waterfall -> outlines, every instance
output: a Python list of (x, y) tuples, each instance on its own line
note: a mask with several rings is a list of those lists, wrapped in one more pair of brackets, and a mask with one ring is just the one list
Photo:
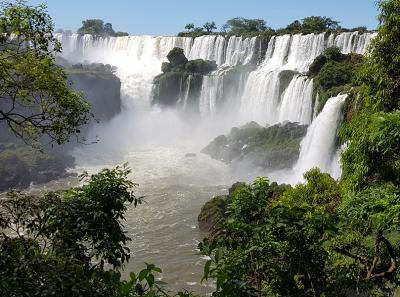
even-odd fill
[(288, 87), (285, 91), (279, 109), (279, 122), (287, 121), (294, 122), (298, 122), (301, 124), (307, 125), (311, 123), (312, 115), (312, 105), (313, 85), (313, 81), (304, 76), (296, 75), (291, 81)]
[(306, 73), (316, 57), (329, 47), (336, 46), (344, 53), (354, 52), (360, 54), (365, 53), (371, 40), (375, 37), (376, 33), (368, 33), (360, 34), (357, 32), (347, 32), (337, 35), (331, 34), (327, 37), (325, 33), (301, 35), (303, 34), (275, 36), (270, 39), (264, 60), (248, 77), (243, 93), (240, 95), (242, 112), (244, 120), (255, 120), (261, 123), (266, 122), (271, 123), (287, 121), (295, 121), (306, 124), (310, 124), (312, 117), (312, 82), (298, 75), (293, 78), (282, 96), (278, 90), (282, 89), (283, 85), (279, 73), (290, 70), (299, 73)]
[(337, 131), (341, 118), (341, 110), (348, 95), (339, 95), (329, 99), (320, 113), (308, 128), (307, 133), (301, 144), (299, 160), (298, 161), (294, 168), (295, 174), (299, 177), (305, 172), (314, 167), (319, 167), (324, 172), (331, 172), (332, 168), (332, 157), (335, 152), (336, 145)]
[(276, 122), (278, 117), (277, 110), (279, 103), (279, 95), (280, 83), (279, 72), (275, 71), (270, 72), (254, 71), (249, 74), (241, 100), (241, 117), (246, 121), (253, 120), (262, 123), (272, 124)]
[(220, 99), (222, 95), (223, 77), (216, 74), (212, 74), (214, 75), (204, 76), (200, 96), (199, 102), (199, 106), (200, 114), (203, 116), (211, 115), (215, 113), (217, 109), (217, 102), (219, 97)]
[(229, 66), (233, 66), (241, 64), (249, 64), (254, 56), (256, 49), (256, 37), (250, 38), (245, 38), (233, 36), (229, 40), (226, 50), (225, 61), (225, 65)]
[[(311, 104), (312, 82), (301, 75), (294, 75), (291, 81), (283, 82), (282, 73), (288, 70), (299, 73), (305, 73), (315, 58), (330, 46), (338, 46), (343, 53), (356, 52), (361, 54), (365, 52), (371, 40), (376, 34), (369, 33), (347, 32), (337, 35), (315, 34), (274, 36), (269, 41), (264, 60), (250, 73), (241, 77), (243, 86), (234, 94), (223, 94), (228, 91), (224, 85), (224, 72), (220, 70), (227, 69), (240, 65), (252, 63), (257, 52), (257, 38), (225, 37), (218, 35), (208, 35), (195, 38), (187, 37), (155, 37), (151, 36), (95, 37), (90, 35), (66, 34), (54, 34), (63, 44), (63, 56), (74, 63), (89, 62), (110, 64), (117, 67), (117, 76), (121, 79), (123, 100), (126, 107), (135, 106), (149, 107), (151, 95), (153, 78), (160, 73), (161, 63), (166, 61), (166, 56), (173, 47), (181, 47), (189, 59), (202, 59), (215, 60), (219, 66), (219, 70), (213, 75), (205, 78), (200, 93), (199, 108), (201, 115), (214, 114), (222, 105), (218, 104), (221, 96), (233, 103), (239, 102), (240, 111), (236, 111), (244, 121), (255, 120), (260, 122), (273, 124), (279, 121), (295, 121), (309, 125), (312, 118)], [(185, 106), (189, 95), (183, 89), (181, 104)]]

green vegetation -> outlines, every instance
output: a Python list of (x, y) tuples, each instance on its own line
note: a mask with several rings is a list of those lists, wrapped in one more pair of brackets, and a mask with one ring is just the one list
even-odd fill
[(77, 134), (81, 126), (89, 122), (90, 118), (89, 111), (89, 105), (80, 94), (71, 90), (66, 80), (66, 73), (62, 68), (56, 65), (54, 55), (62, 50), (60, 44), (53, 36), (53, 24), (43, 5), (37, 7), (27, 6), (22, 0), (15, 3), (3, 3), (1, 7), (0, 20), (0, 49), (0, 123), (7, 126), (16, 136), (31, 144), (36, 144), (40, 137), (44, 135), (51, 140), (59, 144), (67, 142), (71, 134)]
[(78, 29), (77, 33), (82, 34), (88, 34), (96, 36), (100, 36), (105, 37), (110, 36), (115, 37), (124, 36), (128, 36), (130, 35), (126, 32), (119, 32), (121, 31), (115, 32), (114, 30), (111, 23), (104, 23), (104, 21), (99, 19), (88, 19), (84, 21), (82, 21), (82, 25), (83, 26)]
[(268, 39), (273, 35), (296, 34), (300, 34), (321, 33), (326, 32), (331, 33), (352, 32), (357, 31), (361, 33), (369, 32), (366, 27), (344, 28), (339, 25), (339, 22), (328, 17), (314, 16), (304, 18), (300, 21), (296, 20), (284, 28), (274, 29), (266, 25), (266, 21), (261, 19), (249, 19), (241, 17), (237, 17), (227, 20), (227, 22), (221, 26), (220, 32), (213, 33), (217, 28), (214, 22), (208, 22), (201, 27), (197, 27), (192, 23), (187, 24), (185, 27), (186, 31), (178, 33), (178, 36), (195, 37), (212, 34), (232, 35), (248, 37), (254, 37), (256, 36)]
[(353, 80), (354, 80), (356, 71), (363, 61), (362, 55), (353, 53), (346, 55), (342, 54), (338, 48), (333, 47), (327, 49), (319, 56), (318, 56), (310, 66), (308, 75), (314, 79), (314, 94), (319, 94), (319, 102), (318, 111), (321, 111), (326, 102), (329, 98), (337, 95), (341, 92), (349, 92), (354, 87)]
[(306, 126), (302, 126), (295, 123), (289, 123), (279, 124), (266, 128), (259, 126), (256, 122), (251, 122), (240, 128), (233, 128), (228, 136), (223, 135), (219, 136), (203, 149), (201, 152), (209, 155), (213, 158), (228, 163), (244, 162), (249, 164), (253, 167), (258, 167), (272, 169), (278, 169), (291, 168), (298, 159), (300, 147), (300, 142), (306, 133)]
[(337, 31), (341, 29), (339, 22), (327, 17), (315, 16), (311, 16), (303, 19), (302, 21), (296, 20), (283, 29), (279, 29), (278, 32), (281, 34), (296, 34), (301, 33), (305, 34), (316, 33), (320, 33), (330, 31)]
[(212, 258), (205, 265), (204, 278), (216, 280), (217, 287), (213, 296), (398, 296), (400, 241), (399, 231), (400, 213), (400, 133), (399, 92), (398, 87), (400, 52), (400, 2), (395, 0), (383, 0), (378, 2), (381, 9), (379, 35), (372, 43), (369, 55), (364, 58), (354, 55), (342, 55), (335, 49), (329, 49), (314, 62), (310, 69), (310, 73), (320, 90), (333, 93), (339, 90), (352, 88), (345, 125), (340, 130), (341, 141), (347, 146), (342, 155), (343, 175), (339, 182), (315, 168), (305, 174), (306, 183), (285, 190), (277, 196), (272, 195), (272, 186), (268, 180), (260, 178), (250, 185), (243, 185), (227, 199), (215, 199), (213, 205), (208, 205), (211, 220), (215, 222), (213, 214), (218, 218), (213, 236), (206, 239), (199, 245), (202, 253)]
[[(204, 275), (206, 279), (215, 278), (217, 282), (216, 296), (322, 296), (323, 292), (332, 290), (329, 283), (329, 255), (323, 245), (324, 241), (334, 229), (334, 218), (328, 213), (323, 212), (324, 201), (320, 201), (319, 196), (332, 193), (332, 188), (338, 187), (333, 179), (317, 170), (313, 170), (305, 177), (313, 182), (286, 191), (282, 198), (278, 198), (287, 187), (281, 188), (275, 184), (271, 184), (267, 179), (259, 178), (251, 185), (244, 185), (234, 192), (232, 202), (228, 205), (226, 214), (227, 218), (221, 223), (218, 235), (201, 243), (200, 248), (203, 253), (211, 257), (205, 267)], [(307, 196), (309, 192), (313, 193), (315, 184), (318, 184), (318, 193), (313, 196)]]
[(208, 74), (216, 69), (217, 65), (215, 61), (211, 61), (199, 59), (188, 61), (184, 54), (183, 49), (177, 47), (174, 48), (168, 53), (167, 58), (169, 62), (162, 63), (161, 69), (163, 73), (154, 78), (155, 87), (154, 92), (153, 102), (165, 105), (173, 105), (178, 101), (181, 94), (181, 90), (187, 87), (187, 82), (190, 76), (189, 84), (190, 94), (193, 98), (197, 98), (199, 94), (203, 76)]
[[(85, 174), (80, 177), (85, 182), (82, 186), (63, 191), (47, 193), (44, 197), (34, 197), (15, 192), (9, 193), (6, 198), (0, 200), (0, 227), (7, 230), (0, 239), (0, 290), (3, 296), (68, 296), (72, 297), (93, 296), (105, 297), (169, 296), (155, 279), (155, 274), (161, 272), (159, 268), (149, 263), (139, 274), (131, 273), (128, 281), (122, 280), (119, 270), (130, 258), (130, 250), (126, 245), (130, 238), (126, 236), (122, 222), (129, 203), (136, 207), (143, 199), (134, 195), (132, 190), (136, 185), (127, 179), (130, 170), (124, 166), (110, 170), (106, 169), (92, 176)], [(188, 293), (181, 292), (179, 296), (192, 296)]]
[(232, 34), (237, 35), (241, 35), (245, 33), (263, 32), (263, 31), (267, 30), (266, 22), (264, 20), (258, 19), (248, 19), (240, 17), (236, 17), (231, 19), (226, 22), (228, 31)]

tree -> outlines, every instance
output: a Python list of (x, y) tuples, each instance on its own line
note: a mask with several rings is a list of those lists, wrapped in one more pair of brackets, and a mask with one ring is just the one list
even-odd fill
[(258, 19), (248, 19), (240, 17), (236, 17), (227, 21), (226, 23), (229, 27), (232, 34), (240, 35), (241, 34), (251, 32), (262, 32), (266, 30), (267, 30), (266, 22), (264, 20)]
[(103, 35), (104, 31), (104, 21), (99, 19), (86, 19), (88, 20), (82, 21), (82, 27), (79, 28), (77, 32), (80, 34), (102, 35)]
[(226, 33), (228, 31), (229, 27), (229, 25), (227, 24), (223, 24), (221, 27), (221, 32)]
[(297, 20), (296, 20), (290, 24), (286, 27), (286, 31), (287, 30), (292, 33), (294, 33), (301, 32), (302, 28), (303, 27), (301, 22)]
[(206, 33), (211, 33), (212, 31), (217, 29), (216, 25), (214, 21), (210, 22), (207, 22), (203, 25), (204, 29), (208, 32)]
[(111, 23), (105, 23), (104, 25), (103, 32), (104, 30), (104, 34), (111, 36), (114, 36), (115, 35), (115, 31), (113, 30), (112, 25)]
[(190, 23), (186, 25), (185, 28), (186, 30), (190, 32), (191, 31), (195, 28), (195, 25), (192, 23)]
[(111, 23), (105, 23), (104, 25), (104, 21), (99, 19), (88, 19), (84, 21), (82, 21), (82, 27), (78, 29), (78, 33), (81, 34), (88, 34), (96, 36), (100, 36), (104, 37), (111, 36), (116, 37), (122, 36), (126, 36), (130, 35), (126, 32), (119, 32), (121, 31), (115, 32), (114, 30)]
[(311, 17), (307, 17), (302, 20), (302, 25), (303, 33), (318, 33), (323, 32), (327, 30), (336, 30), (340, 28), (339, 26), (339, 22), (335, 21), (330, 18), (318, 16), (309, 16)]
[[(142, 202), (142, 197), (136, 197), (132, 191), (136, 185), (127, 178), (130, 172), (129, 168), (124, 166), (103, 170), (97, 174), (91, 175), (85, 174), (81, 176), (84, 182), (82, 186), (62, 191), (48, 193), (42, 197), (30, 196), (15, 192), (9, 193), (6, 198), (0, 200), (0, 227), (11, 231), (0, 238), (0, 290), (3, 297), (20, 296), (40, 296), (101, 297), (108, 296), (112, 297), (169, 296), (165, 290), (156, 283), (154, 274), (161, 272), (160, 268), (150, 264), (138, 274), (131, 273), (128, 281), (122, 279), (118, 269), (130, 258), (130, 251), (126, 244), (129, 240), (122, 224), (128, 205), (132, 203), (135, 207)], [(193, 295), (182, 291), (179, 296), (188, 297)]]
[(268, 180), (259, 178), (251, 185), (246, 185), (239, 188), (233, 193), (233, 199), (228, 206), (227, 217), (219, 228), (216, 237), (203, 241), (200, 245), (200, 250), (212, 258), (205, 266), (205, 278), (215, 278), (217, 285), (215, 296), (336, 296), (329, 278), (330, 272), (329, 266), (330, 260), (329, 254), (324, 245), (330, 233), (335, 229), (334, 225), (335, 219), (333, 214), (340, 201), (339, 189), (337, 183), (329, 176), (314, 169), (304, 175), (308, 183), (287, 191), (280, 197), (276, 197), (280, 187), (275, 184), (270, 184)]
[(14, 3), (2, 3), (0, 14), (0, 49), (0, 108), (0, 124), (7, 127), (18, 137), (29, 143), (34, 143), (43, 135), (60, 144), (69, 140), (70, 136), (79, 133), (80, 126), (84, 125), (90, 120), (89, 105), (80, 94), (71, 90), (64, 70), (55, 64), (55, 55), (61, 51), (61, 45), (53, 36), (53, 23), (43, 4), (35, 7), (26, 5), (24, 1), (18, 1)]

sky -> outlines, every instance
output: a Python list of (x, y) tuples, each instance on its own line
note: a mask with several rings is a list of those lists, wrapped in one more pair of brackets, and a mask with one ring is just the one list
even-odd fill
[(48, 10), (55, 23), (55, 27), (76, 31), (81, 25), (82, 20), (93, 18), (100, 19), (113, 24), (114, 30), (127, 32), (133, 35), (176, 35), (178, 31), (183, 31), (186, 23), (193, 23), (197, 26), (201, 26), (208, 21), (215, 21), (219, 29), (228, 19), (235, 17), (256, 18), (266, 20), (268, 26), (277, 29), (285, 26), (295, 20), (314, 15), (319, 16), (326, 16), (339, 21), (341, 26), (350, 28), (360, 26), (365, 26), (369, 29), (375, 29), (377, 25), (376, 16), (378, 12), (373, 0), (112, 0), (28, 0), (29, 4), (47, 3)]

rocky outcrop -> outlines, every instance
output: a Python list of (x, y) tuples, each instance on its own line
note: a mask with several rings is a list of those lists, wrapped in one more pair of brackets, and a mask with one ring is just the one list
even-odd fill
[(22, 144), (9, 143), (7, 144), (0, 144), (0, 191), (6, 191), (12, 189), (21, 189), (29, 187), (31, 182), (39, 184), (48, 182), (68, 175), (66, 168), (73, 166), (74, 160), (72, 157), (63, 155), (57, 153), (41, 152)]
[(206, 202), (205, 204), (201, 209), (200, 213), (198, 217), (198, 222), (200, 230), (208, 232), (214, 230), (218, 224), (222, 220), (227, 217), (226, 213), (227, 207), (232, 200), (234, 192), (241, 187), (246, 185), (244, 184), (246, 183), (238, 182), (233, 184), (229, 190), (228, 195), (222, 195), (213, 197), (210, 201)]
[[(152, 100), (153, 104), (158, 104), (162, 106), (173, 106), (178, 102), (183, 99), (183, 94), (187, 94), (186, 98), (191, 101), (196, 101), (200, 94), (203, 78), (203, 76), (208, 74), (217, 68), (217, 65), (215, 61), (211, 61), (199, 59), (189, 61), (185, 56), (181, 48), (173, 48), (167, 56), (168, 62), (163, 62), (161, 69), (163, 73), (154, 78), (153, 98)], [(191, 102), (186, 102), (190, 105), (196, 105)]]
[(68, 76), (72, 83), (72, 88), (83, 93), (86, 99), (91, 105), (91, 110), (96, 120), (103, 122), (109, 120), (119, 113), (121, 112), (121, 95), (120, 91), (121, 85), (120, 79), (112, 72), (116, 71), (110, 65), (96, 64), (90, 64), (86, 65), (78, 64), (67, 69)]
[(268, 127), (263, 127), (254, 122), (251, 122), (240, 128), (232, 128), (229, 135), (222, 135), (217, 137), (200, 152), (210, 155), (213, 158), (228, 163), (246, 162), (254, 166), (272, 170), (277, 170), (287, 168), (291, 168), (298, 159), (301, 139), (305, 136), (307, 127), (296, 123), (287, 122)]

